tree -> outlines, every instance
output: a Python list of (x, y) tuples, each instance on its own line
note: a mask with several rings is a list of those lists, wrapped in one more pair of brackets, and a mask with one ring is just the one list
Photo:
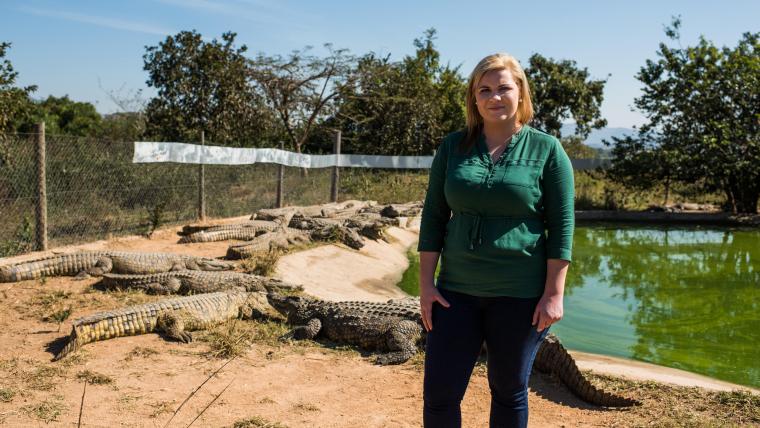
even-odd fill
[(102, 118), (93, 104), (86, 102), (75, 102), (66, 95), (62, 97), (49, 96), (43, 101), (34, 101), (29, 113), (23, 122), (19, 123), (18, 130), (22, 132), (35, 132), (35, 125), (41, 121), (45, 121), (46, 131), (49, 135), (94, 136), (100, 132)]
[(11, 61), (5, 58), (7, 51), (11, 46), (11, 43), (5, 42), (0, 42), (0, 79), (0, 132), (16, 132), (16, 123), (20, 118), (28, 114), (30, 106), (30, 101), (29, 97), (32, 92), (36, 91), (37, 86), (33, 85), (21, 88), (14, 86), (19, 73), (14, 70)]
[(274, 112), (281, 136), (300, 154), (320, 122), (331, 116), (335, 108), (335, 101), (345, 85), (350, 85), (353, 78), (351, 71), (354, 58), (345, 50), (332, 48), (331, 44), (325, 44), (329, 54), (323, 58), (310, 54), (310, 46), (301, 51), (295, 51), (285, 57), (279, 55), (269, 56), (260, 53), (251, 63), (250, 74), (254, 84), (265, 100), (267, 106)]
[(155, 87), (159, 94), (148, 103), (146, 110), (147, 133), (155, 137), (173, 141), (186, 141), (197, 140), (203, 130), (208, 141), (224, 145), (248, 145), (266, 140), (269, 133), (267, 111), (262, 100), (251, 85), (248, 59), (243, 55), (247, 50), (247, 46), (235, 47), (235, 33), (229, 32), (222, 34), (222, 40), (204, 41), (201, 35), (194, 31), (184, 31), (173, 36), (169, 36), (157, 46), (147, 47), (144, 57), (144, 69), (149, 73), (148, 86)]
[(404, 57), (400, 62), (390, 62), (388, 57), (379, 57), (372, 52), (359, 59), (356, 66), (356, 82), (341, 95), (341, 104), (333, 120), (344, 131), (345, 151), (373, 154), (392, 154), (397, 155), (420, 154), (430, 154), (446, 134), (464, 127), (464, 98), (466, 85), (459, 73), (459, 68), (440, 65), (440, 55), (434, 44), (436, 30), (428, 29), (421, 38), (414, 40), (415, 55)]
[(576, 135), (564, 137), (560, 140), (563, 147), (568, 156), (572, 159), (592, 159), (598, 157), (598, 152), (593, 148), (584, 144), (582, 138)]
[[(673, 175), (674, 179), (701, 184), (704, 191), (721, 190), (726, 196), (726, 207), (735, 213), (756, 213), (760, 187), (760, 122), (758, 118), (760, 102), (760, 58), (757, 51), (759, 33), (745, 33), (735, 48), (718, 48), (701, 36), (696, 46), (681, 48), (679, 38), (680, 20), (676, 18), (665, 30), (667, 37), (679, 43), (678, 49), (660, 43), (657, 60), (648, 60), (635, 77), (644, 84), (643, 95), (635, 100), (635, 104), (647, 117), (649, 122), (641, 127), (639, 137), (655, 140), (650, 149), (656, 155), (655, 159), (668, 159), (669, 164), (678, 166)], [(617, 151), (615, 162), (630, 156), (638, 150), (636, 144), (629, 150), (624, 147)]]
[(530, 84), (534, 102), (534, 114), (533, 125), (559, 138), (562, 136), (560, 130), (563, 121), (572, 117), (576, 124), (575, 134), (585, 139), (592, 130), (604, 127), (608, 123), (601, 116), (600, 107), (603, 100), (603, 91), (606, 80), (591, 80), (586, 68), (579, 69), (576, 62), (571, 60), (556, 61), (550, 58), (546, 58), (538, 54), (533, 54), (529, 60), (529, 66), (524, 69)]
[(612, 146), (611, 154), (612, 160), (612, 165), (607, 171), (607, 175), (614, 180), (627, 186), (642, 189), (649, 189), (660, 183), (664, 184), (664, 196), (663, 205), (667, 205), (669, 200), (670, 187), (675, 178), (683, 174), (681, 167), (683, 163), (681, 157), (677, 151), (663, 149), (650, 134), (641, 134), (637, 137), (627, 136), (623, 138), (612, 137), (613, 142), (604, 141), (605, 145)]

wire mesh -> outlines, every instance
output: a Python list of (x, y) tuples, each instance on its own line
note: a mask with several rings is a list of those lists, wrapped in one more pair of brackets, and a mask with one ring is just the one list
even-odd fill
[[(133, 142), (54, 135), (46, 135), (46, 171), (49, 247), (132, 234), (143, 234), (155, 227), (194, 221), (198, 218), (199, 166), (191, 164), (133, 164)], [(33, 250), (35, 245), (35, 211), (37, 197), (36, 134), (0, 134), (0, 258)], [(279, 166), (274, 164), (235, 165), (205, 165), (206, 215), (215, 218), (249, 215), (259, 209), (276, 205)], [(371, 199), (383, 203), (423, 199), (427, 179), (427, 170), (389, 170), (354, 168), (342, 168), (340, 172), (339, 199)], [(332, 168), (306, 170), (284, 167), (283, 200), (285, 205), (308, 205), (325, 203), (330, 200)]]

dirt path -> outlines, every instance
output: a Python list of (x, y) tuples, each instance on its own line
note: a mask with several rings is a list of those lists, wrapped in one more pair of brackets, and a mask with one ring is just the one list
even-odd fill
[[(199, 340), (188, 345), (164, 341), (155, 334), (91, 343), (74, 355), (58, 363), (49, 362), (51, 355), (45, 348), (69, 332), (71, 320), (96, 311), (157, 299), (137, 293), (103, 293), (92, 288), (98, 279), (51, 278), (44, 281), (28, 281), (0, 286), (0, 375), (0, 426), (77, 426), (85, 376), (96, 382), (88, 385), (81, 414), (82, 427), (163, 426), (184, 399), (214, 371), (225, 363), (224, 359), (207, 357), (209, 344)], [(290, 427), (419, 427), (421, 422), (421, 398), (422, 370), (420, 357), (400, 366), (380, 367), (353, 350), (328, 348), (315, 342), (292, 344), (277, 343), (272, 325), (239, 322), (258, 336), (249, 350), (232, 361), (191, 398), (173, 420), (171, 426), (185, 426), (226, 387), (224, 393), (192, 426), (228, 426), (247, 419), (252, 427), (265, 426), (268, 421)], [(530, 384), (531, 427), (634, 426), (663, 416), (676, 418), (705, 417), (756, 424), (760, 421), (744, 410), (725, 415), (707, 406), (697, 410), (686, 401), (683, 410), (677, 405), (665, 410), (656, 388), (643, 384), (633, 393), (646, 403), (640, 408), (624, 410), (601, 409), (581, 403), (553, 380), (536, 374)], [(337, 277), (332, 284), (367, 280), (360, 274), (386, 263), (404, 263), (380, 257), (384, 246), (395, 246), (397, 254), (409, 245), (409, 231), (393, 231), (393, 244), (372, 243), (362, 256), (343, 266), (336, 262), (350, 249), (333, 247), (316, 248), (312, 254), (289, 254), (277, 267), (281, 277), (293, 280), (293, 272), (299, 272), (310, 293), (318, 294), (319, 280), (327, 273), (318, 266), (329, 258)], [(141, 238), (119, 239), (87, 246), (138, 251), (162, 251), (219, 257), (225, 254), (229, 242), (178, 245), (174, 229), (158, 232), (151, 240)], [(462, 406), (466, 427), (487, 427), (489, 396), (484, 368), (477, 367)], [(357, 296), (375, 295), (384, 300), (391, 294), (380, 281), (353, 290)], [(71, 307), (72, 314), (62, 325), (42, 320), (57, 308)], [(344, 296), (338, 288), (324, 291), (336, 298)], [(700, 389), (698, 397), (712, 397)], [(311, 260), (311, 265), (297, 265), (303, 260)]]

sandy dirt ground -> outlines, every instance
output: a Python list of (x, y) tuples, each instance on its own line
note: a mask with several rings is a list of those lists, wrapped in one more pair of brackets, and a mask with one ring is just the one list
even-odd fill
[[(187, 345), (165, 341), (155, 334), (92, 343), (60, 362), (52, 363), (49, 347), (69, 332), (72, 320), (97, 311), (160, 298), (136, 293), (105, 293), (92, 288), (98, 279), (53, 278), (0, 285), (0, 389), (0, 426), (76, 426), (93, 427), (134, 426), (164, 426), (185, 398), (228, 360), (207, 357), (208, 344), (199, 340)], [(399, 366), (379, 367), (356, 351), (329, 348), (313, 342), (294, 344), (260, 341), (229, 363), (200, 389), (174, 417), (170, 426), (186, 426), (223, 391), (192, 426), (231, 426), (237, 421), (257, 417), (289, 427), (417, 427), (421, 425), (422, 389), (422, 368), (419, 357)], [(276, 276), (304, 285), (308, 293), (331, 299), (365, 299), (382, 300), (403, 295), (394, 285), (407, 265), (405, 250), (417, 240), (413, 225), (410, 229), (392, 228), (390, 242), (371, 242), (359, 252), (334, 244), (284, 256), (278, 263)], [(628, 410), (601, 409), (581, 402), (551, 379), (534, 374), (530, 387), (530, 427), (617, 426)], [(139, 251), (156, 251), (222, 257), (230, 242), (179, 245), (176, 228), (157, 232), (151, 239), (135, 238), (116, 239), (67, 248), (104, 248)], [(480, 366), (474, 373), (462, 406), (465, 427), (486, 427), (490, 400), (485, 372)], [(654, 368), (605, 357), (576, 354), (582, 366), (614, 372), (610, 367), (619, 366), (645, 378), (657, 378)], [(58, 328), (57, 323), (42, 321), (51, 296), (57, 296), (61, 304), (72, 306), (71, 316)], [(85, 372), (104, 376), (104, 384), (88, 384), (83, 396), (84, 383), (80, 376)], [(693, 376), (692, 384), (699, 381), (708, 387), (723, 388), (729, 385)], [(690, 383), (672, 372), (665, 370), (674, 380)], [(0, 261), (4, 263), (34, 257), (29, 255)]]

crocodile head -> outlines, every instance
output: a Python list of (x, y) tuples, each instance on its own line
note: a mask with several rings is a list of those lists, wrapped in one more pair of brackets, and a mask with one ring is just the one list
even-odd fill
[(288, 296), (277, 293), (269, 293), (267, 296), (269, 302), (278, 312), (287, 317), (306, 307), (307, 299), (301, 296), (293, 296), (295, 295)]
[(210, 258), (199, 258), (192, 261), (197, 266), (197, 270), (210, 271), (215, 271), (232, 270), (235, 268), (235, 264), (231, 262), (227, 261), (218, 260)]

